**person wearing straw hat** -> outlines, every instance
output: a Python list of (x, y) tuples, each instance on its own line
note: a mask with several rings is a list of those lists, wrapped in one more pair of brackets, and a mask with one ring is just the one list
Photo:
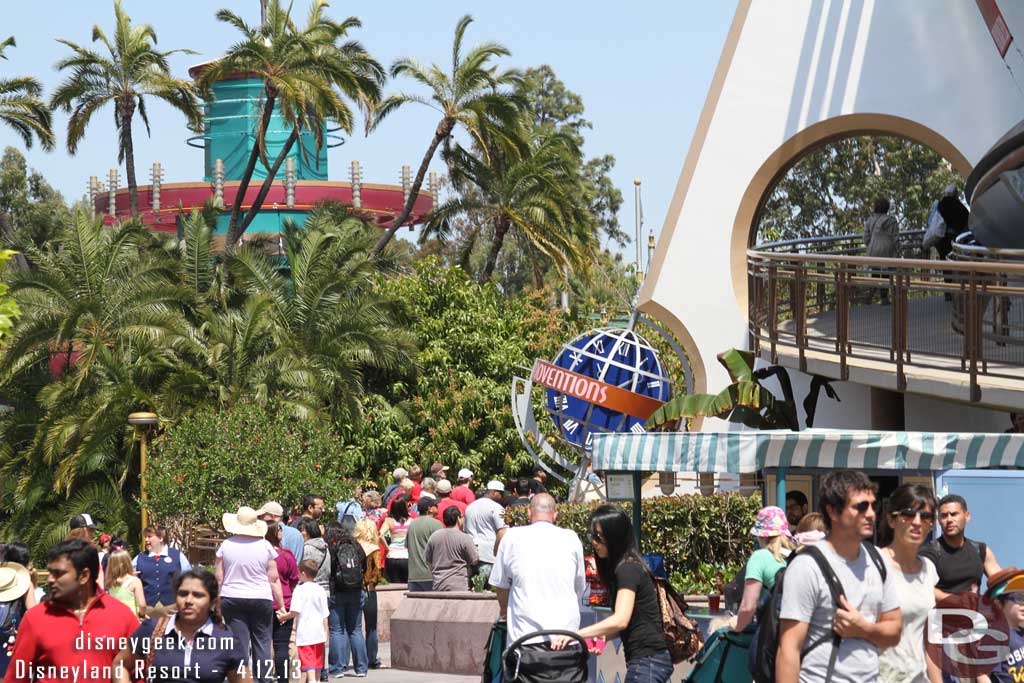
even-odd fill
[(776, 574), (786, 566), (786, 558), (795, 548), (790, 531), (786, 512), (777, 506), (766, 506), (759, 511), (750, 533), (757, 539), (759, 549), (754, 551), (746, 563), (744, 577), (744, 587), (739, 610), (736, 616), (731, 619), (730, 628), (735, 631), (743, 631), (753, 618), (764, 591), (771, 591), (774, 586)]
[(222, 543), (216, 552), (215, 574), (221, 589), (221, 606), (226, 623), (241, 640), (244, 661), (248, 661), (251, 646), (253, 679), (268, 683), (272, 680), (273, 665), (271, 647), (274, 612), (286, 609), (276, 561), (277, 552), (266, 539), (267, 525), (253, 508), (243, 505), (236, 513), (224, 513), (222, 520), (225, 530), (232, 535)]
[(10, 658), (10, 648), (13, 644), (18, 625), (26, 611), (27, 607), (26, 602), (32, 594), (32, 583), (30, 574), (24, 566), (13, 562), (0, 563), (0, 676), (5, 675)]

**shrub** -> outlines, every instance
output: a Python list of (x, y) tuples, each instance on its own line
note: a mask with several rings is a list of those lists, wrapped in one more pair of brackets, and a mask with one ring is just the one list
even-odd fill
[[(715, 494), (654, 497), (642, 499), (642, 553), (661, 553), (664, 557), (666, 570), (676, 588), (684, 592), (704, 594), (719, 591), (721, 583), (729, 581), (756, 546), (749, 532), (761, 503), (759, 496), (747, 497), (736, 494)], [(590, 513), (599, 503), (585, 504), (563, 504), (559, 506), (558, 524), (577, 533), (587, 554), (594, 553), (588, 537)], [(528, 508), (523, 506), (506, 509), (505, 519), (512, 526), (527, 524)], [(617, 503), (631, 515), (632, 503)]]
[(244, 505), (257, 508), (268, 500), (277, 500), (286, 508), (299, 503), (303, 495), (313, 492), (323, 496), (330, 514), (334, 502), (351, 496), (355, 483), (347, 479), (348, 470), (337, 436), (323, 423), (315, 421), (296, 421), (272, 404), (265, 406), (243, 401), (225, 409), (207, 407), (181, 419), (154, 442), (148, 470), (149, 507), (153, 520), (167, 526), (172, 536), (187, 552), (196, 529), (204, 525), (220, 531), (222, 514)]

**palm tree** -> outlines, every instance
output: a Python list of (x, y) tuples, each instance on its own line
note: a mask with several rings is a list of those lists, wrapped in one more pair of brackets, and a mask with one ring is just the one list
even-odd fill
[(126, 415), (141, 408), (168, 414), (157, 398), (157, 390), (177, 360), (171, 341), (182, 334), (180, 294), (173, 280), (173, 260), (154, 244), (154, 238), (134, 220), (110, 230), (84, 212), (78, 212), (57, 239), (41, 248), (29, 245), (23, 253), (32, 268), (7, 273), (11, 291), (22, 312), (0, 357), (0, 392), (16, 409), (0, 418), (0, 494), (15, 504), (10, 521), (41, 546), (66, 532), (66, 521), (54, 512), (83, 512), (85, 505), (96, 505), (123, 520), (134, 518), (134, 504), (102, 504), (103, 499), (131, 501), (131, 492), (138, 490), (138, 472)]
[(132, 134), (133, 117), (137, 111), (149, 136), (150, 130), (145, 97), (150, 96), (164, 101), (185, 115), (193, 128), (201, 125), (200, 108), (191, 82), (174, 78), (170, 72), (168, 57), (176, 53), (195, 54), (192, 50), (159, 51), (155, 49), (157, 37), (151, 25), (133, 26), (130, 18), (122, 8), (120, 0), (115, 0), (115, 29), (112, 41), (98, 25), (93, 27), (92, 40), (101, 43), (106, 51), (106, 55), (61, 38), (57, 40), (72, 49), (73, 54), (59, 61), (56, 66), (58, 70), (71, 70), (70, 76), (56, 89), (51, 99), (51, 106), (69, 112), (67, 147), (70, 154), (75, 154), (94, 113), (108, 103), (114, 104), (114, 122), (119, 134), (118, 147), (118, 163), (124, 162), (132, 217), (138, 215), (138, 197)]
[(241, 289), (249, 296), (268, 303), (268, 310), (260, 312), (271, 320), (274, 350), (272, 356), (278, 382), (283, 383), (285, 402), (300, 416), (312, 414), (326, 408), (335, 422), (353, 420), (361, 414), (359, 399), (365, 392), (366, 375), (371, 372), (396, 373), (413, 367), (414, 342), (410, 334), (403, 328), (399, 301), (376, 294), (372, 282), (382, 266), (389, 267), (388, 259), (373, 260), (368, 254), (376, 235), (363, 221), (354, 218), (338, 223), (334, 211), (322, 210), (310, 217), (302, 230), (290, 225), (284, 236), (283, 247), (289, 270), (286, 274), (269, 262), (264, 253), (248, 245), (236, 251), (230, 267)]
[(521, 126), (520, 115), (522, 104), (514, 89), (522, 79), (517, 70), (498, 71), (491, 63), (493, 59), (511, 54), (505, 47), (496, 43), (484, 43), (462, 55), (462, 44), (465, 32), (472, 20), (471, 15), (465, 15), (457, 23), (453, 40), (451, 72), (447, 73), (437, 63), (428, 68), (414, 59), (403, 58), (396, 61), (391, 68), (392, 77), (408, 76), (429, 90), (428, 97), (412, 94), (398, 94), (387, 97), (375, 110), (370, 129), (375, 128), (387, 115), (407, 103), (418, 103), (439, 111), (441, 118), (415, 176), (408, 198), (402, 210), (375, 245), (373, 255), (378, 256), (408, 218), (437, 148), (447, 140), (457, 126), (462, 126), (485, 150), (484, 136), (507, 138), (514, 144)]
[[(38, 137), (43, 148), (48, 151), (55, 147), (55, 138), (52, 130), (51, 111), (40, 97), (42, 89), (38, 81), (30, 76), (0, 80), (0, 119), (14, 130), (23, 140), (29, 149), (33, 143), (33, 136)], [(3, 52), (7, 47), (16, 46), (15, 40), (12, 36), (0, 42), (0, 59), (7, 59)]]
[(435, 209), (424, 233), (425, 237), (436, 233), (444, 241), (453, 218), (470, 215), (482, 219), (492, 234), (484, 265), (479, 275), (480, 283), (490, 281), (506, 238), (512, 231), (522, 241), (554, 261), (561, 268), (585, 268), (595, 244), (592, 216), (580, 200), (577, 152), (569, 139), (559, 134), (550, 134), (530, 145), (522, 156), (506, 154), (475, 155), (458, 146), (450, 152), (451, 165), (456, 171), (453, 181), (467, 189)]
[[(356, 41), (342, 42), (350, 30), (362, 26), (354, 16), (338, 23), (325, 16), (326, 0), (314, 0), (305, 26), (299, 29), (280, 0), (270, 0), (266, 7), (266, 18), (260, 27), (250, 27), (236, 14), (224, 8), (217, 13), (217, 18), (241, 31), (242, 39), (202, 74), (200, 81), (205, 87), (234, 73), (246, 73), (263, 80), (262, 113), (254, 134), (255, 142), (240, 181), (229, 223), (226, 247), (229, 252), (258, 213), (279, 169), (304, 130), (313, 133), (317, 152), (322, 148), (326, 121), (332, 120), (348, 133), (352, 133), (354, 117), (352, 109), (342, 96), (372, 106), (378, 101), (385, 74), (383, 67)], [(291, 132), (275, 159), (270, 163), (266, 151), (267, 133), (275, 107)], [(269, 170), (260, 190), (243, 218), (240, 211), (258, 160)]]

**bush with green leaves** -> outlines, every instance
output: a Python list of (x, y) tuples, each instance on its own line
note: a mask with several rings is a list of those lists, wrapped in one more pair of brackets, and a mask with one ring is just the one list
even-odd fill
[[(750, 530), (761, 504), (759, 496), (747, 497), (737, 494), (663, 496), (642, 499), (641, 549), (643, 553), (662, 553), (667, 573), (676, 589), (689, 594), (705, 594), (719, 591), (722, 583), (728, 582), (756, 547)], [(594, 554), (588, 535), (591, 511), (600, 503), (564, 504), (559, 506), (558, 525), (573, 530), (580, 538), (586, 554)], [(528, 507), (507, 508), (504, 519), (512, 526), (527, 524)], [(631, 515), (632, 503), (616, 503)]]
[(377, 394), (363, 397), (364, 421), (352, 424), (345, 436), (347, 455), (366, 476), (383, 484), (390, 483), (390, 472), (397, 466), (420, 465), (426, 469), (436, 460), (455, 468), (467, 467), (477, 473), (478, 479), (515, 477), (528, 470), (534, 461), (523, 447), (512, 416), (510, 397), (512, 376), (528, 374), (535, 358), (552, 358), (563, 343), (574, 336), (577, 323), (550, 305), (550, 298), (541, 294), (507, 299), (495, 286), (475, 283), (459, 268), (442, 266), (435, 257), (417, 261), (409, 273), (377, 282), (380, 295), (401, 303), (402, 317), (411, 321), (410, 329), (420, 345), (414, 362), (420, 371), (404, 381), (376, 387)]
[(204, 525), (221, 530), (222, 513), (235, 511), (243, 504), (257, 509), (268, 500), (279, 501), (286, 509), (299, 503), (306, 493), (315, 493), (324, 497), (329, 516), (335, 502), (351, 497), (355, 482), (348, 478), (351, 473), (338, 438), (324, 421), (296, 420), (273, 403), (263, 406), (250, 401), (241, 401), (227, 409), (202, 408), (181, 419), (155, 440), (149, 462), (147, 488), (152, 519), (168, 527), (173, 537), (187, 549), (197, 528)]

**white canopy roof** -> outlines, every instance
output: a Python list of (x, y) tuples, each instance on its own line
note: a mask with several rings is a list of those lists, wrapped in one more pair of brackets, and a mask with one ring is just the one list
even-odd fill
[(623, 471), (675, 471), (747, 473), (769, 468), (789, 467), (798, 468), (910, 470), (938, 471), (952, 469), (978, 469), (998, 467), (1024, 468), (1024, 434), (958, 433), (809, 430), (798, 432), (770, 430), (733, 432), (665, 432), (594, 434), (592, 460), (594, 470)]

